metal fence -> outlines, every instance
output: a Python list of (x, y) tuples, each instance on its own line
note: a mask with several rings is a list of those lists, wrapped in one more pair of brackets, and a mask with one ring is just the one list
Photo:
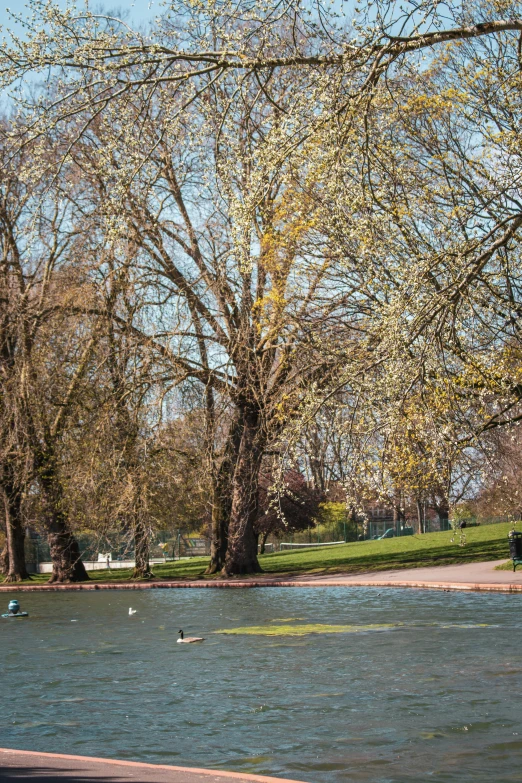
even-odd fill
[[(150, 552), (151, 559), (160, 562), (166, 559), (172, 560), (187, 557), (206, 556), (210, 554), (210, 541), (202, 537), (195, 537), (183, 534), (180, 530), (159, 532), (151, 543)], [(110, 553), (112, 562), (116, 568), (116, 563), (125, 563), (134, 562), (134, 554), (133, 541), (131, 535), (120, 535), (116, 534), (110, 537), (102, 537), (94, 535), (80, 534), (77, 538), (82, 560), (89, 563), (98, 563), (99, 555)], [(38, 572), (39, 563), (47, 563), (51, 561), (49, 545), (46, 538), (30, 530), (25, 540), (25, 548), (26, 562), (34, 564)]]

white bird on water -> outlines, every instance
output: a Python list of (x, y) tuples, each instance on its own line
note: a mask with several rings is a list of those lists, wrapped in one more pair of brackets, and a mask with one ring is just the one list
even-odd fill
[(133, 608), (129, 608), (129, 616), (131, 616), (135, 614), (136, 614), (137, 610), (131, 609)]
[(184, 638), (184, 634), (182, 629), (177, 632), (181, 635), (180, 637), (177, 641), (177, 643), (189, 643), (200, 642), (204, 641), (204, 638), (198, 637), (188, 637)]

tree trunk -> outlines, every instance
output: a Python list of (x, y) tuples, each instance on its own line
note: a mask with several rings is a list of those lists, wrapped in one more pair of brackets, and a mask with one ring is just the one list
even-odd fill
[(9, 568), (9, 555), (7, 543), (7, 538), (4, 545), (4, 546), (0, 554), (0, 573), (7, 575)]
[(259, 554), (265, 554), (265, 550), (267, 539), (269, 535), (269, 531), (266, 531), (262, 533), (261, 538), (261, 543), (259, 549), (260, 549)]
[(13, 583), (31, 578), (26, 568), (25, 553), (25, 531), (22, 516), (22, 490), (16, 486), (14, 481), (4, 478), (3, 489), (5, 512), (7, 556), (3, 565), (7, 566), (5, 572), (5, 582)]
[(400, 493), (394, 498), (393, 509), (393, 514), (394, 524), (397, 536), (401, 536), (401, 528), (405, 521), (405, 517), (404, 512), (401, 506), (401, 495)]
[(228, 535), (229, 523), (232, 507), (232, 482), (241, 442), (242, 428), (242, 422), (240, 417), (237, 413), (231, 427), (222, 461), (216, 476), (212, 478), (212, 488), (211, 551), (210, 562), (205, 574), (219, 573), (224, 568), (228, 544)]
[(4, 582), (17, 582), (31, 578), (26, 568), (25, 553), (25, 530), (23, 524), (21, 513), (21, 493), (17, 492), (6, 500), (6, 540), (9, 557), (9, 567)]
[(135, 522), (134, 533), (135, 559), (135, 564), (132, 579), (149, 579), (155, 577), (150, 568), (150, 536), (146, 524), (140, 519)]
[(243, 417), (244, 424), (237, 461), (232, 483), (232, 504), (228, 540), (228, 547), (223, 574), (228, 576), (252, 573), (261, 571), (257, 555), (257, 537), (254, 528), (258, 512), (258, 503), (259, 473), (264, 447), (264, 436), (260, 412), (252, 407), (247, 409)]
[(418, 498), (416, 501), (417, 514), (419, 527), (419, 534), (425, 533), (424, 526), (423, 504)]
[(211, 549), (210, 562), (205, 572), (207, 574), (212, 574), (220, 572), (224, 566), (228, 543), (228, 528), (231, 506), (231, 495), (228, 491), (228, 497), (224, 496), (224, 487), (219, 486), (219, 482), (215, 480), (213, 488), (212, 513), (211, 520)]
[(49, 583), (74, 583), (88, 580), (89, 576), (81, 559), (81, 555), (78, 543), (69, 526), (63, 507), (63, 493), (54, 467), (52, 458), (46, 457), (39, 472), (43, 501), (48, 540), (53, 568)]
[(48, 526), (48, 540), (53, 568), (49, 583), (74, 583), (88, 580), (89, 578), (82, 560), (78, 543), (61, 514), (57, 514)]
[(449, 503), (444, 497), (440, 502), (434, 501), (429, 505), (438, 515), (440, 530), (442, 531), (450, 529), (449, 520)]

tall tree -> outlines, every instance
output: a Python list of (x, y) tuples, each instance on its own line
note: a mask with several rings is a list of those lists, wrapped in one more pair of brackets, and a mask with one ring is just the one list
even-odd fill
[(21, 497), (36, 477), (42, 498), (53, 562), (53, 581), (87, 578), (76, 541), (67, 523), (58, 473), (57, 446), (67, 424), (71, 409), (77, 399), (80, 382), (86, 371), (94, 342), (93, 334), (86, 334), (78, 321), (66, 323), (59, 312), (77, 296), (85, 297), (86, 290), (74, 251), (76, 239), (74, 228), (67, 223), (69, 215), (57, 187), (52, 184), (53, 149), (45, 141), (13, 156), (12, 148), (5, 144), (3, 148), (3, 176), (0, 211), (2, 252), (1, 268), (2, 282), (2, 449), (3, 455), (1, 477), (6, 512), (9, 555), (9, 580), (16, 580), (27, 577), (23, 553), (24, 529), (21, 514)]

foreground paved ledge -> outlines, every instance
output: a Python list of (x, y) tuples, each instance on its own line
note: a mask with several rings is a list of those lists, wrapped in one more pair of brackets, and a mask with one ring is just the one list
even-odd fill
[(0, 748), (0, 783), (9, 783), (24, 780), (30, 783), (63, 783), (67, 781), (74, 783), (94, 781), (101, 783), (124, 783), (128, 781), (139, 783), (300, 783), (297, 781), (252, 774), (153, 764), (81, 756), (34, 752)]
[(158, 580), (147, 582), (134, 582), (106, 583), (88, 582), (76, 584), (26, 584), (22, 585), (10, 584), (0, 584), (0, 591), (14, 592), (118, 590), (214, 588), (223, 588), (312, 587), (393, 587), (455, 591), (497, 592), (512, 593), (522, 592), (522, 572), (496, 571), (494, 567), (507, 561), (501, 560), (456, 565), (393, 570), (352, 575), (348, 574), (296, 576), (277, 577), (269, 575), (252, 577), (247, 579), (183, 580)]

